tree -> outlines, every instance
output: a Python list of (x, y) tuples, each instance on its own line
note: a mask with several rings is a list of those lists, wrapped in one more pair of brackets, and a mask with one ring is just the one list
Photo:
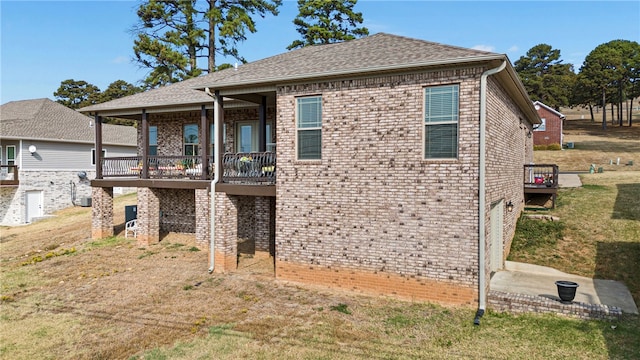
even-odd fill
[(599, 45), (588, 54), (580, 70), (580, 74), (586, 84), (596, 90), (600, 97), (603, 110), (602, 126), (606, 130), (606, 109), (607, 99), (611, 102), (612, 98), (621, 110), (623, 99), (628, 99), (636, 94), (635, 83), (640, 77), (640, 46), (637, 42), (625, 40), (615, 40)]
[[(137, 35), (134, 45), (135, 59), (142, 67), (152, 69), (144, 82), (146, 87), (150, 88), (198, 76), (204, 72), (212, 72), (217, 70), (216, 55), (229, 56), (242, 62), (246, 62), (237, 50), (237, 43), (246, 40), (247, 32), (256, 33), (256, 25), (252, 16), (257, 15), (264, 18), (267, 13), (277, 15), (282, 0), (184, 0), (178, 1), (160, 0), (143, 1), (136, 12), (140, 20), (133, 30)], [(208, 60), (201, 67), (204, 59)]]
[(101, 93), (99, 97), (99, 101), (100, 103), (120, 98), (138, 93), (143, 91), (142, 88), (138, 87), (123, 80), (116, 80), (109, 85), (106, 90)]
[(73, 109), (76, 109), (97, 103), (100, 92), (100, 89), (94, 85), (82, 80), (78, 81), (71, 79), (62, 81), (60, 87), (52, 94), (57, 98), (57, 102)]
[(363, 21), (362, 13), (352, 11), (358, 0), (298, 0), (298, 5), (299, 13), (293, 22), (296, 26), (298, 33), (302, 36), (302, 40), (295, 40), (286, 48), (289, 50), (315, 44), (326, 44), (349, 40), (368, 35), (369, 33), (368, 29), (364, 27), (358, 27)]
[(531, 48), (527, 53), (514, 63), (515, 69), (518, 73), (530, 97), (535, 100), (538, 100), (558, 110), (562, 106), (566, 106), (570, 104), (571, 95), (576, 79), (572, 64), (563, 64), (560, 58), (560, 50), (554, 49), (548, 44), (540, 44)]

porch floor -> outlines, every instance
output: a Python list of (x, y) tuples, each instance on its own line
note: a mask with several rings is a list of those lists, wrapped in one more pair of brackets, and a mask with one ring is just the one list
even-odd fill
[(610, 307), (619, 307), (623, 313), (638, 314), (638, 309), (630, 292), (624, 284), (615, 280), (594, 279), (565, 273), (552, 268), (530, 264), (506, 261), (505, 269), (495, 273), (490, 282), (491, 291), (514, 294), (522, 294), (540, 297), (560, 302), (555, 281), (562, 280), (571, 281), (579, 284), (575, 295), (574, 303), (579, 303), (599, 305), (606, 305)]

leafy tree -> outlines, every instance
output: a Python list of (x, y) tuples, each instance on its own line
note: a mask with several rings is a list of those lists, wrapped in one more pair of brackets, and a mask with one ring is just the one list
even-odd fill
[(606, 129), (606, 111), (607, 98), (613, 107), (612, 98), (620, 109), (622, 105), (622, 101), (630, 96), (632, 97), (637, 91), (634, 86), (636, 81), (640, 80), (640, 45), (636, 42), (625, 40), (614, 40), (600, 45), (599, 45), (588, 54), (580, 70), (580, 74), (586, 84), (595, 90), (597, 89), (598, 97), (600, 97), (603, 108), (602, 126)]
[[(238, 52), (237, 43), (246, 40), (247, 31), (254, 34), (257, 30), (252, 16), (257, 15), (264, 18), (267, 13), (277, 15), (282, 0), (184, 0), (177, 1), (160, 0), (147, 0), (140, 5), (137, 11), (140, 22), (133, 30), (137, 35), (133, 48), (137, 61), (142, 67), (152, 69), (144, 82), (146, 87), (150, 88), (198, 76), (204, 72), (212, 72), (217, 70), (216, 55), (230, 56), (242, 62), (246, 61)], [(206, 66), (199, 66), (199, 60), (207, 58)]]
[(62, 104), (72, 109), (76, 109), (97, 103), (100, 93), (100, 89), (94, 85), (82, 80), (78, 81), (71, 79), (63, 80), (60, 86), (53, 94), (56, 98), (58, 103)]
[(531, 48), (527, 53), (514, 63), (516, 69), (530, 97), (535, 100), (538, 100), (558, 110), (562, 106), (566, 106), (570, 104), (571, 95), (576, 78), (572, 64), (563, 64), (560, 58), (560, 50), (554, 49), (549, 45), (545, 44), (540, 44)]
[(364, 27), (358, 27), (363, 21), (362, 13), (353, 11), (353, 7), (357, 4), (357, 0), (298, 0), (298, 5), (299, 13), (293, 22), (296, 26), (298, 33), (302, 36), (302, 40), (295, 40), (286, 48), (289, 50), (315, 44), (326, 44), (349, 40), (368, 35), (369, 33), (368, 29)]

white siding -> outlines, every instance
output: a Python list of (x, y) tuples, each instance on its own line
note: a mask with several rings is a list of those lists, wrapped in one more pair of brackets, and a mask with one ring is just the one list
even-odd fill
[[(23, 141), (21, 150), (23, 157), (22, 169), (54, 169), (61, 170), (65, 169), (76, 170), (91, 170), (96, 168), (91, 164), (92, 158), (91, 150), (94, 148), (94, 144), (84, 144), (25, 140)], [(136, 156), (136, 150), (135, 146), (130, 147), (105, 145), (107, 157), (122, 156)], [(30, 145), (34, 145), (37, 149), (34, 154), (30, 154), (28, 149)]]

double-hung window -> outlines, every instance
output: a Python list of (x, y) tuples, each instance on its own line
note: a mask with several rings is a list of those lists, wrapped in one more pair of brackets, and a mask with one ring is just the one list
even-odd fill
[(297, 124), (297, 159), (302, 160), (310, 160), (321, 159), (321, 154), (322, 136), (321, 132), (322, 124), (322, 96), (314, 96), (308, 97), (297, 98), (296, 120)]
[(16, 165), (16, 149), (15, 145), (8, 145), (10, 146), (6, 146), (6, 165)]
[(424, 119), (424, 155), (425, 159), (455, 159), (458, 155), (458, 132), (459, 110), (459, 85), (456, 84), (452, 85), (429, 87), (425, 88)]
[(534, 131), (546, 131), (546, 118), (541, 118), (541, 123), (538, 127), (534, 128)]
[(198, 125), (194, 124), (185, 124), (184, 127), (183, 137), (184, 149), (184, 154), (182, 155), (189, 156), (198, 156), (198, 146), (199, 142)]

